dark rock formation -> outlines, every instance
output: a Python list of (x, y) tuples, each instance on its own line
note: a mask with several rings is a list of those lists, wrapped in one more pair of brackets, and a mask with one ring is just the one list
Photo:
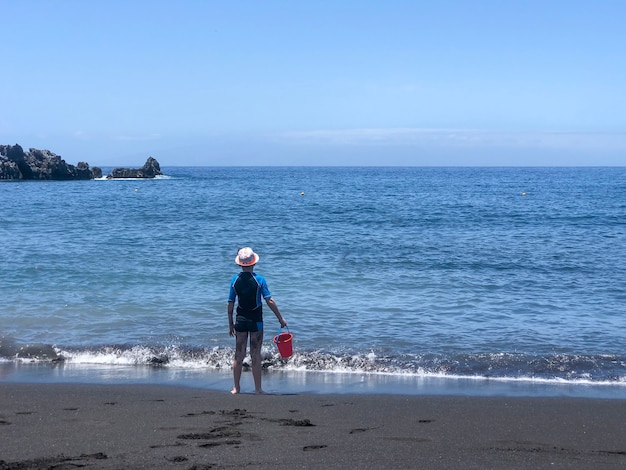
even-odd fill
[(86, 162), (79, 162), (77, 166), (66, 163), (61, 157), (48, 150), (40, 150), (31, 148), (28, 152), (24, 152), (21, 146), (17, 145), (0, 145), (0, 180), (86, 180), (102, 177), (102, 170), (98, 167), (90, 168)]
[(0, 357), (4, 358), (13, 359), (17, 358), (30, 359), (47, 360), (55, 362), (61, 362), (65, 359), (63, 356), (59, 355), (51, 345), (42, 343), (24, 344), (19, 343), (10, 337), (0, 335)]
[(115, 168), (111, 174), (107, 175), (107, 179), (124, 178), (153, 178), (158, 175), (162, 175), (158, 161), (152, 157), (149, 157), (143, 167), (139, 169), (121, 168)]

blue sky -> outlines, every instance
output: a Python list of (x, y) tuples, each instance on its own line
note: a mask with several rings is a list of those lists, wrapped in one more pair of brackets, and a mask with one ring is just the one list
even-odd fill
[(360, 0), (272, 1), (0, 0), (2, 23), (0, 46), (0, 143), (51, 150), (72, 163), (87, 161), (91, 166), (141, 165), (149, 155), (166, 165), (626, 165), (626, 0), (504, 0), (376, 1)]

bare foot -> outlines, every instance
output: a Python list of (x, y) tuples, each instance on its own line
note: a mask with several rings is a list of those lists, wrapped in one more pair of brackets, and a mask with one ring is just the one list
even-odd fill
[(256, 395), (262, 395), (266, 393), (262, 390), (258, 390), (256, 391), (255, 392)]
[(233, 388), (231, 391), (231, 394), (236, 395), (234, 394), (239, 394), (240, 392), (241, 391), (237, 388)]

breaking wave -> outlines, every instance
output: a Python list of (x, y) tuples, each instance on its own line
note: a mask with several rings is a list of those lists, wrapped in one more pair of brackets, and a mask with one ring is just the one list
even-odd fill
[[(297, 351), (288, 359), (282, 359), (275, 347), (264, 346), (262, 353), (263, 367), (270, 370), (329, 373), (334, 374), (366, 374), (408, 377), (439, 377), (523, 381), (542, 381), (558, 383), (581, 383), (626, 385), (626, 356), (602, 355), (558, 354), (542, 356), (514, 353), (466, 353), (446, 356), (441, 354), (386, 355), (374, 350), (359, 352)], [(89, 348), (77, 348), (40, 345), (23, 345), (1, 351), (0, 361), (25, 363), (58, 362), (70, 365), (96, 365), (114, 368), (118, 366), (145, 366), (175, 369), (191, 369), (230, 370), (235, 350), (229, 347), (189, 348), (179, 346), (111, 345)], [(248, 356), (244, 361), (246, 368), (251, 363)]]

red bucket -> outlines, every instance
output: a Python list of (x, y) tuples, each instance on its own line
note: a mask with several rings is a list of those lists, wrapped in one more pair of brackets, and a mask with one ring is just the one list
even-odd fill
[(273, 341), (277, 346), (280, 354), (282, 358), (289, 358), (292, 354), (292, 343), (293, 335), (290, 333), (281, 333), (274, 337)]

